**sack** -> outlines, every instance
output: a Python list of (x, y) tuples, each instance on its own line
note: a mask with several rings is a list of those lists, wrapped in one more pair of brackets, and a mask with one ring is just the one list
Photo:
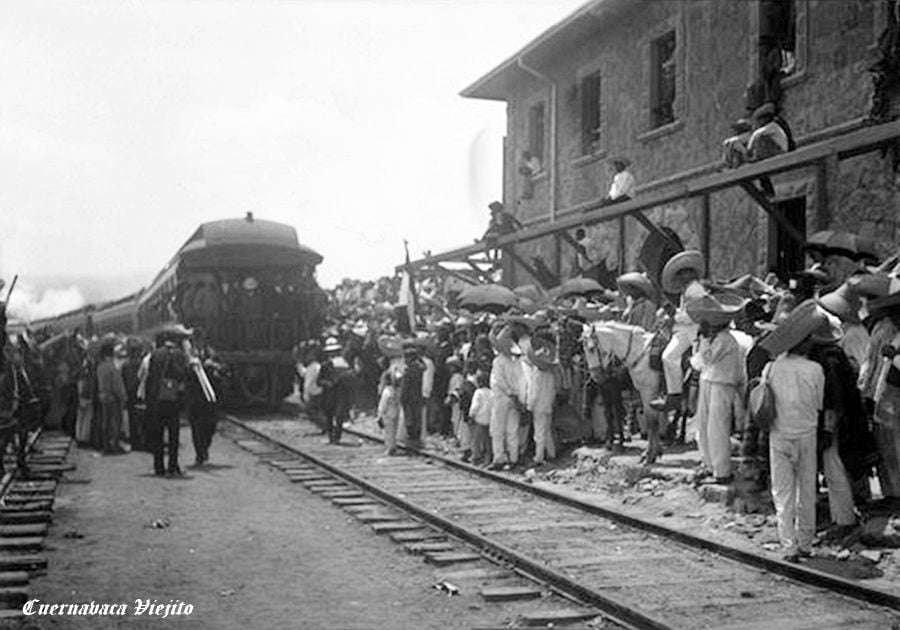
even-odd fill
[(752, 380), (748, 398), (748, 410), (751, 419), (760, 430), (769, 431), (774, 424), (776, 417), (775, 396), (768, 379), (769, 373), (772, 363), (768, 363), (763, 370), (761, 378)]
[(181, 383), (178, 379), (171, 378), (167, 376), (171, 361), (171, 355), (167, 355), (165, 364), (163, 368), (158, 390), (157, 397), (157, 402), (177, 402), (183, 387)]

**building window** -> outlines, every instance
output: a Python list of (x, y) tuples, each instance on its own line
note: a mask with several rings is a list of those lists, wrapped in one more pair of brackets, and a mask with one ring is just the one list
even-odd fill
[(595, 73), (581, 80), (582, 117), (581, 122), (582, 155), (590, 155), (598, 150), (601, 137), (601, 78), (600, 73)]
[(530, 155), (538, 160), (541, 165), (546, 163), (544, 151), (545, 125), (545, 108), (544, 103), (540, 103), (531, 107), (529, 111), (528, 127), (529, 141), (528, 148)]
[(759, 0), (759, 34), (758, 39), (759, 65), (763, 72), (775, 73), (779, 72), (784, 76), (788, 76), (797, 70), (797, 9), (795, 0)]
[(651, 128), (656, 128), (675, 122), (675, 117), (674, 105), (676, 93), (676, 32), (672, 30), (653, 41), (651, 47)]

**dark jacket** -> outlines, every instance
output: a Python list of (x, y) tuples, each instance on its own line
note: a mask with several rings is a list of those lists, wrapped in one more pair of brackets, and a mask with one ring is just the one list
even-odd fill
[[(179, 349), (167, 347), (161, 347), (152, 352), (149, 366), (145, 394), (148, 411), (154, 409), (157, 404), (162, 378), (174, 379), (183, 386), (186, 382), (188, 374), (187, 356)], [(183, 396), (179, 402), (183, 402)]]

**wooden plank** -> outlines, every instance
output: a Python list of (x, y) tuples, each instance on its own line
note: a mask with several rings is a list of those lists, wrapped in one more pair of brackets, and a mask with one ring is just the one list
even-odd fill
[[(776, 174), (809, 166), (834, 154), (843, 159), (871, 151), (900, 138), (900, 120), (888, 123), (867, 127), (764, 160), (734, 169), (711, 174), (680, 185), (672, 185), (667, 192), (643, 195), (631, 200), (609, 206), (602, 206), (602, 199), (592, 200), (566, 210), (567, 216), (555, 221), (530, 227), (496, 239), (491, 245), (497, 247), (529, 241), (564, 230), (568, 230), (583, 224), (590, 225), (626, 216), (688, 197), (706, 194), (754, 181), (762, 176)], [(483, 252), (486, 246), (483, 242), (447, 251), (428, 258), (412, 262), (413, 267), (429, 262), (464, 260), (469, 256)]]
[(805, 242), (805, 235), (801, 234), (778, 210), (754, 184), (749, 182), (745, 182), (740, 185), (779, 225), (791, 238), (801, 244)]

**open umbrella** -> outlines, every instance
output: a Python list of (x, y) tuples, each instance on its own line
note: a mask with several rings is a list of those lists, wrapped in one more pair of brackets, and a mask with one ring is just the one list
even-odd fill
[(501, 285), (495, 284), (485, 284), (468, 287), (461, 292), (458, 298), (459, 305), (471, 311), (485, 311), (497, 314), (505, 311), (517, 304), (517, 296), (513, 291)]
[(577, 277), (579, 278), (571, 278), (558, 287), (558, 295), (563, 298), (576, 295), (583, 296), (593, 293), (604, 292), (605, 288), (596, 281), (589, 278)]
[(857, 258), (860, 252), (859, 247), (859, 240), (856, 235), (848, 232), (837, 230), (824, 230), (815, 233), (809, 237), (804, 245), (804, 249), (814, 254), (825, 256), (829, 254), (839, 254), (853, 259)]

